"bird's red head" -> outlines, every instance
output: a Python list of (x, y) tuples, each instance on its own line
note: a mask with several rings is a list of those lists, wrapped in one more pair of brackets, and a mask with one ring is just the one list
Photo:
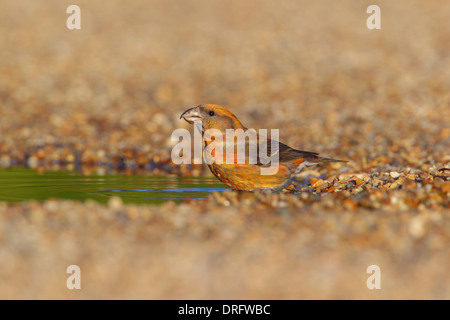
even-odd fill
[(187, 122), (192, 123), (195, 121), (202, 121), (203, 130), (217, 129), (225, 133), (225, 129), (246, 129), (232, 112), (223, 107), (218, 105), (208, 104), (203, 104), (196, 107), (189, 109), (182, 113), (180, 117), (186, 120)]

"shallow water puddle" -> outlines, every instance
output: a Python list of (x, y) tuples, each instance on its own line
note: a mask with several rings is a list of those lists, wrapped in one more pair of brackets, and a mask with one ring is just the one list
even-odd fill
[(169, 177), (138, 175), (119, 175), (87, 176), (74, 172), (46, 172), (42, 174), (30, 169), (16, 169), (0, 170), (0, 201), (15, 202), (28, 200), (65, 199), (84, 201), (90, 199), (100, 202), (105, 203), (113, 196), (119, 196), (127, 203), (161, 203), (169, 200), (202, 199), (206, 198), (211, 192), (227, 190), (226, 186), (218, 182), (216, 178), (191, 177), (187, 178), (179, 177)]

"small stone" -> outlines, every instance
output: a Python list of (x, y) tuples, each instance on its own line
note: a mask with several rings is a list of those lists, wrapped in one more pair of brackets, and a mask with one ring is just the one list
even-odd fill
[(315, 182), (314, 183), (312, 186), (314, 189), (317, 188), (323, 184), (324, 184), (324, 181), (321, 179), (320, 179)]
[(346, 186), (347, 189), (349, 189), (357, 185), (357, 182), (354, 180), (349, 180)]
[(416, 217), (412, 219), (409, 226), (409, 232), (411, 236), (417, 239), (418, 238), (422, 238), (425, 233), (425, 228), (424, 226), (425, 222), (423, 218), (421, 217)]
[(400, 177), (400, 173), (396, 172), (390, 172), (390, 176), (395, 179), (398, 179)]
[(108, 203), (108, 207), (113, 210), (117, 211), (122, 209), (123, 207), (123, 202), (121, 197), (116, 196), (112, 196), (109, 200)]

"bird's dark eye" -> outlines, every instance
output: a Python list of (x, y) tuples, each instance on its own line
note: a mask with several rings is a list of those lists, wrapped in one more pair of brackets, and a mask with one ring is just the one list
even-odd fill
[(213, 111), (209, 111), (209, 116), (214, 116), (215, 114), (215, 112)]

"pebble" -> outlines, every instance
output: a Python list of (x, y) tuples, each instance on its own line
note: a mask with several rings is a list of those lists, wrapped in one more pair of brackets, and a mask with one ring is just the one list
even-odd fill
[(396, 179), (400, 177), (400, 173), (396, 172), (390, 172), (390, 176), (395, 179)]
[(123, 202), (121, 197), (116, 196), (112, 196), (108, 201), (108, 206), (111, 210), (118, 211), (122, 209), (123, 209)]

